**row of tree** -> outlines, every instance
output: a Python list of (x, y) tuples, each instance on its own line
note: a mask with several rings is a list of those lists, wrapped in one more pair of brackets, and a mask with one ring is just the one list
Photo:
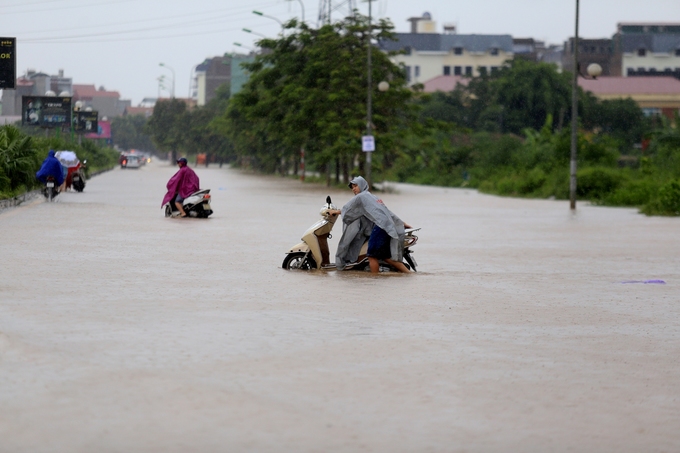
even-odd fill
[[(375, 51), (372, 63), (373, 130), (378, 145), (373, 160), (374, 181), (384, 178), (412, 182), (475, 187), (488, 192), (509, 195), (565, 198), (568, 193), (571, 75), (559, 72), (552, 65), (515, 59), (496, 71), (459, 84), (452, 92), (429, 94), (407, 87), (404, 68), (394, 64), (387, 53)], [(185, 153), (208, 152), (264, 172), (295, 173), (303, 150), (307, 167), (327, 177), (329, 183), (334, 168), (336, 181), (364, 172), (360, 140), (367, 127), (367, 49), (393, 37), (393, 25), (385, 19), (370, 27), (367, 18), (359, 15), (315, 29), (292, 20), (285, 25), (285, 32), (277, 39), (263, 39), (258, 43), (264, 51), (246, 66), (251, 78), (232, 98), (225, 89), (210, 105), (188, 111), (184, 103), (174, 100), (159, 102), (145, 128), (159, 149)], [(600, 101), (589, 93), (579, 92), (579, 162), (580, 196), (605, 204), (651, 206), (669, 181), (680, 178), (680, 170), (674, 163), (680, 150), (672, 137), (678, 132), (660, 120), (647, 118), (632, 100)], [(379, 80), (391, 84), (386, 93), (376, 90)], [(651, 144), (643, 153), (638, 144)], [(672, 213), (674, 208), (656, 210)], [(630, 189), (637, 184), (645, 189)]]

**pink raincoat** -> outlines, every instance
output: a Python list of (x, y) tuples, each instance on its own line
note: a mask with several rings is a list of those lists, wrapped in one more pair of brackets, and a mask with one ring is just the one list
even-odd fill
[(162, 206), (169, 202), (178, 192), (181, 198), (186, 198), (196, 191), (200, 190), (200, 186), (199, 179), (195, 172), (184, 164), (178, 171), (168, 182), (166, 186), (168, 191), (163, 199)]

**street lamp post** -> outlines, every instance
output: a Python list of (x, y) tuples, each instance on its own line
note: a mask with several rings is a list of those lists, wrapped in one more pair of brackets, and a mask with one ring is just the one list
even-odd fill
[(159, 66), (164, 67), (168, 69), (172, 72), (173, 79), (172, 80), (172, 86), (171, 97), (174, 98), (175, 98), (175, 81), (176, 79), (175, 74), (175, 70), (169, 66), (161, 62), (160, 64), (159, 62)]
[(247, 28), (242, 28), (242, 31), (259, 36), (266, 39), (267, 37), (263, 34), (259, 33)]
[(268, 18), (274, 20), (280, 24), (283, 33), (284, 25), (282, 21), (281, 21), (277, 18), (273, 16), (267, 15), (259, 11), (254, 10), (252, 13), (259, 16)]
[[(303, 0), (298, 0), (301, 6), (301, 17), (303, 24), (305, 21), (305, 14), (304, 5), (302, 1)], [(287, 1), (291, 1), (293, 0), (289, 0)]]
[[(576, 211), (577, 169), (578, 128), (578, 78), (580, 74), (583, 78), (588, 78), (580, 73), (580, 66), (578, 60), (579, 22), (579, 6), (580, 0), (576, 0), (575, 33), (573, 43), (573, 64), (572, 87), (572, 107), (571, 130), (570, 184), (570, 210)], [(600, 65), (596, 63), (592, 63), (587, 68), (587, 73), (590, 78), (595, 79), (602, 73), (602, 69)]]
[(254, 49), (250, 47), (244, 45), (238, 42), (233, 42), (233, 45), (247, 49), (252, 52), (254, 52)]

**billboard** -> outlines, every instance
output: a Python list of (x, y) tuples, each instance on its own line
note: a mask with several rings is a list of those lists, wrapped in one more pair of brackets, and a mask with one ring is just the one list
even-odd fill
[(16, 81), (16, 38), (0, 38), (0, 89), (15, 89)]
[(74, 124), (74, 131), (78, 133), (98, 133), (98, 111), (78, 111), (74, 112), (74, 116), (73, 120)]
[(39, 96), (22, 96), (22, 125), (46, 127), (47, 128), (66, 126), (70, 126), (72, 115), (72, 97)]
[(106, 120), (107, 121), (101, 120), (103, 121), (98, 121), (97, 133), (89, 133), (85, 134), (85, 138), (96, 139), (111, 139), (111, 126), (110, 121)]

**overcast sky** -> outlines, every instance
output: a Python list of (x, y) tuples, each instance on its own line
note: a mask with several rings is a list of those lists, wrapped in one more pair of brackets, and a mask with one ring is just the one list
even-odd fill
[[(172, 71), (158, 65), (162, 62), (175, 70), (175, 96), (188, 96), (190, 76), (195, 66), (206, 58), (245, 50), (234, 45), (235, 41), (252, 48), (259, 37), (242, 31), (244, 27), (272, 38), (281, 30), (276, 21), (251, 14), (255, 9), (284, 21), (301, 14), (300, 0), (0, 0), (0, 37), (17, 37), (17, 73), (22, 76), (28, 68), (52, 74), (61, 69), (77, 84), (92, 84), (120, 92), (122, 98), (131, 100), (135, 106), (145, 97), (157, 97), (159, 89), (158, 77), (165, 75), (167, 89), (160, 94), (167, 98), (172, 82)], [(476, 0), (467, 2), (448, 0), (376, 0), (373, 4), (374, 15), (391, 19), (398, 32), (408, 32), (408, 18), (430, 12), (440, 31), (444, 23), (455, 23), (460, 34), (510, 34), (516, 37), (531, 37), (551, 43), (561, 43), (574, 32), (575, 0)], [(581, 0), (581, 18), (580, 35), (585, 38), (610, 37), (616, 30), (616, 23), (635, 21), (680, 23), (680, 0)], [(301, 0), (304, 4), (306, 21), (316, 25), (320, 0)], [(359, 0), (358, 8), (366, 15), (368, 4)]]

